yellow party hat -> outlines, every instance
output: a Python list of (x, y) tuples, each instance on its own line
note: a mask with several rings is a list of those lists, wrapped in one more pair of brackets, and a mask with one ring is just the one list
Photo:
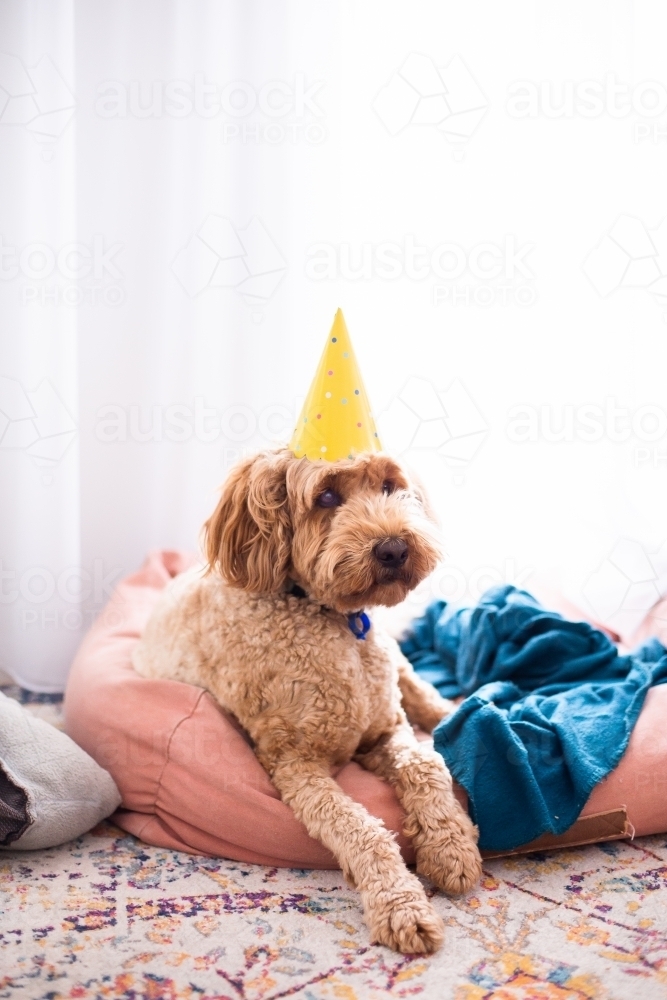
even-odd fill
[(333, 462), (346, 458), (352, 458), (363, 452), (379, 452), (381, 447), (365, 389), (342, 312), (338, 309), (316, 373), (303, 407), (289, 447), (296, 457)]

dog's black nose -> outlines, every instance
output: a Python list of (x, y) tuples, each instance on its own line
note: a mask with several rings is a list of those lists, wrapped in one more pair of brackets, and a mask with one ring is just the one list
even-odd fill
[(402, 538), (396, 537), (389, 537), (376, 544), (373, 550), (375, 557), (383, 567), (391, 569), (396, 569), (401, 567), (405, 562), (408, 556), (408, 545)]

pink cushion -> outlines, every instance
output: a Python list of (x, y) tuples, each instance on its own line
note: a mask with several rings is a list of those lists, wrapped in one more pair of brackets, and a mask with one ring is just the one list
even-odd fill
[[(333, 856), (297, 822), (290, 808), (283, 804), (236, 721), (221, 711), (208, 692), (176, 681), (144, 679), (136, 674), (131, 665), (131, 652), (159, 595), (171, 578), (192, 564), (193, 558), (174, 552), (152, 552), (141, 570), (121, 583), (82, 644), (71, 671), (65, 701), (66, 730), (114, 778), (123, 796), (122, 807), (113, 817), (118, 826), (154, 845), (275, 866), (337, 868)], [(667, 739), (663, 721), (667, 716), (667, 685), (651, 690), (620, 765), (593, 791), (582, 816), (626, 806), (629, 820), (638, 835), (667, 831)], [(411, 844), (402, 834), (403, 812), (390, 786), (351, 762), (335, 776), (341, 787), (396, 833), (406, 862), (414, 861)]]
[(667, 832), (667, 733), (664, 728), (667, 717), (667, 685), (660, 685), (649, 690), (642, 710), (635, 725), (626, 751), (617, 768), (593, 790), (581, 814), (585, 816), (625, 806), (629, 823), (636, 836)]
[[(65, 700), (66, 732), (113, 776), (122, 794), (122, 808), (113, 817), (116, 824), (150, 844), (275, 866), (338, 868), (335, 858), (318, 842), (310, 837), (288, 807), (283, 804), (237, 723), (222, 711), (206, 691), (179, 682), (141, 678), (131, 667), (131, 652), (159, 595), (170, 579), (193, 563), (193, 558), (174, 552), (153, 552), (140, 571), (122, 582), (84, 640), (71, 670)], [(403, 812), (390, 786), (351, 762), (335, 778), (348, 794), (395, 831), (407, 862), (414, 860), (411, 845), (401, 832)]]

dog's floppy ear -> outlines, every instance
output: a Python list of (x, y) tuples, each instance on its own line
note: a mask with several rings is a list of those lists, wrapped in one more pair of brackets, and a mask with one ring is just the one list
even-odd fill
[(276, 593), (283, 587), (290, 567), (291, 543), (291, 524), (287, 503), (286, 477), (287, 459), (279, 454), (263, 453), (241, 462), (231, 472), (223, 486), (221, 498), (215, 511), (204, 527), (204, 538), (209, 570), (217, 569), (229, 584), (257, 594)]

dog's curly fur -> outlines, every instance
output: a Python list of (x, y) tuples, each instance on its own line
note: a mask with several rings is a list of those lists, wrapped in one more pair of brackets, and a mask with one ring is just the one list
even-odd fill
[[(384, 455), (368, 455), (328, 464), (299, 459), (282, 449), (245, 460), (231, 471), (214, 514), (204, 527), (208, 565), (177, 576), (159, 602), (136, 649), (133, 664), (144, 676), (164, 676), (204, 687), (249, 731), (258, 757), (282, 796), (311, 834), (334, 852), (348, 881), (359, 889), (372, 939), (405, 953), (434, 951), (442, 942), (444, 927), (418, 880), (403, 864), (397, 844), (383, 823), (345, 795), (331, 774), (352, 758), (393, 785), (406, 813), (405, 831), (414, 842), (418, 871), (448, 893), (465, 893), (481, 876), (476, 829), (453, 795), (451, 778), (439, 754), (416, 738), (408, 720), (430, 731), (452, 707), (416, 676), (394, 641), (374, 628), (360, 642), (348, 627), (347, 614), (372, 605), (394, 606), (435, 567), (439, 553), (434, 517), (423, 492), (397, 463)], [(388, 566), (377, 558), (377, 545), (387, 539), (403, 539), (408, 553), (401, 565)], [(291, 593), (296, 583), (306, 596)]]

